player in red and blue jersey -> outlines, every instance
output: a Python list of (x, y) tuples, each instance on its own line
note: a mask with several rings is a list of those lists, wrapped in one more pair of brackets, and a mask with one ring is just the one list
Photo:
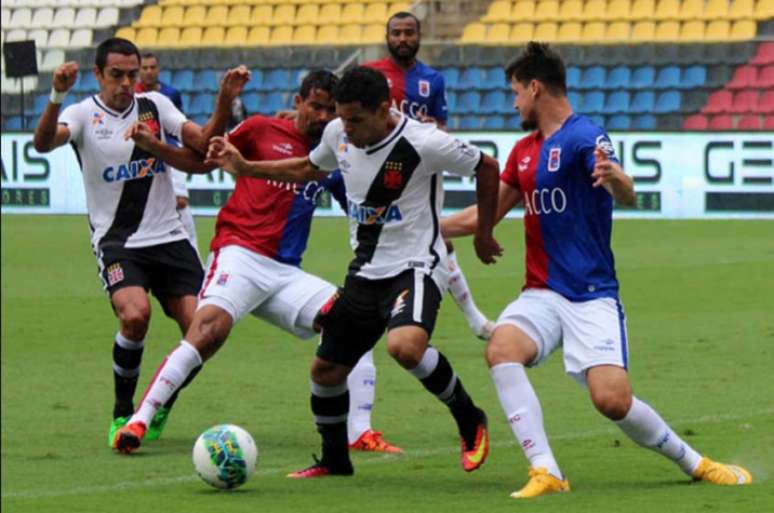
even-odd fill
[[(588, 388), (594, 406), (639, 445), (652, 449), (675, 462), (684, 472), (695, 479), (726, 485), (750, 484), (752, 475), (742, 467), (715, 462), (702, 456), (677, 435), (653, 408), (633, 395), (627, 372), (628, 361), (627, 330), (611, 248), (612, 204), (635, 204), (633, 180), (623, 172), (607, 133), (585, 116), (574, 114), (566, 96), (565, 66), (558, 54), (545, 44), (530, 43), (522, 54), (505, 69), (516, 97), (514, 104), (522, 119), (522, 128), (535, 131), (518, 142), (511, 153), (501, 179), (498, 208), (498, 221), (519, 202), (523, 203), (526, 246), (526, 282), (520, 296), (501, 313), (485, 355), (506, 417), (531, 466), (527, 485), (510, 495), (514, 498), (529, 498), (570, 489), (547, 441), (540, 404), (524, 369), (544, 362), (557, 348), (563, 348), (565, 371)], [(477, 223), (475, 209), (468, 209), (442, 222), (444, 236), (468, 235)]]
[[(314, 319), (322, 307), (336, 292), (335, 286), (300, 269), (302, 254), (306, 248), (313, 215), (321, 192), (328, 190), (346, 210), (346, 198), (341, 173), (333, 173), (324, 180), (297, 184), (245, 177), (238, 178), (233, 194), (219, 212), (196, 313), (189, 329), (178, 347), (165, 359), (147, 390), (140, 407), (116, 437), (114, 447), (123, 452), (132, 452), (138, 448), (156, 411), (195, 376), (204, 361), (213, 356), (226, 339), (233, 325), (249, 313), (302, 338), (310, 338), (316, 334)], [(304, 80), (295, 101), (298, 114), (293, 120), (252, 116), (229, 132), (228, 140), (251, 160), (279, 160), (289, 157), (306, 157), (312, 147), (319, 139), (327, 122), (336, 117), (332, 91), (338, 79), (329, 71), (313, 71)], [(382, 452), (403, 452), (400, 448), (387, 443), (380, 433), (371, 429), (370, 418), (376, 377), (372, 356), (369, 352), (355, 367), (364, 379), (350, 384), (353, 409), (362, 413), (348, 427), (355, 432), (355, 449)]]

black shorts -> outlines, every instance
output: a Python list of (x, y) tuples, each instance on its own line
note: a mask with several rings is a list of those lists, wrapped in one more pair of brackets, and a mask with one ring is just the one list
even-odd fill
[(186, 239), (159, 245), (139, 248), (110, 247), (102, 249), (98, 256), (99, 273), (105, 288), (110, 296), (119, 289), (131, 286), (139, 286), (151, 291), (154, 296), (160, 300), (165, 298), (197, 294), (202, 284), (204, 273), (199, 257), (190, 242)]
[(344, 285), (321, 310), (315, 322), (322, 328), (321, 342), (318, 347), (317, 356), (326, 360), (353, 367), (364, 353), (373, 348), (385, 331), (402, 326), (419, 326), (432, 335), (442, 296), (437, 286), (430, 276), (417, 270), (408, 270), (392, 278), (381, 280), (372, 280), (348, 276)]

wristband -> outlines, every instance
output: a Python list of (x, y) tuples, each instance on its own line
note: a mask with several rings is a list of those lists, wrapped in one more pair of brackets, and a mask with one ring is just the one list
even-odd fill
[(60, 92), (52, 88), (51, 93), (49, 98), (50, 102), (57, 105), (62, 104), (65, 98), (69, 91)]

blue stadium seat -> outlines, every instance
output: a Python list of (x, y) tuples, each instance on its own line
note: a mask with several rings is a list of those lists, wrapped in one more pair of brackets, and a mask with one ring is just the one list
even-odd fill
[(475, 91), (468, 91), (459, 96), (458, 101), (458, 113), (463, 114), (478, 113), (480, 108), (480, 94)]
[(652, 91), (638, 91), (630, 103), (629, 113), (645, 113), (652, 112), (655, 106), (655, 93)]
[(198, 72), (195, 76), (194, 81), (197, 85), (200, 91), (216, 92), (219, 88), (219, 80), (217, 72), (211, 69), (205, 69)]
[(631, 76), (631, 69), (627, 66), (619, 66), (612, 69), (608, 75), (605, 87), (608, 89), (628, 89)]
[(616, 115), (608, 118), (606, 125), (606, 129), (611, 130), (630, 130), (631, 126), (631, 118), (627, 115)]
[(459, 68), (444, 68), (441, 72), (443, 76), (446, 89), (457, 89), (459, 81)]
[(172, 83), (171, 85), (177, 89), (182, 92), (197, 92), (199, 88), (194, 86), (193, 77), (193, 71), (187, 69), (176, 71), (173, 77)]
[(191, 120), (200, 126), (204, 126), (207, 122), (210, 116), (202, 114), (204, 115), (191, 116)]
[(657, 121), (654, 115), (646, 114), (648, 115), (644, 115), (635, 117), (633, 124), (633, 128), (636, 130), (655, 130), (657, 126)]
[(608, 114), (626, 113), (629, 112), (630, 104), (630, 93), (627, 91), (614, 91), (608, 95), (604, 111)]
[(583, 98), (583, 108), (582, 112), (588, 114), (604, 113), (604, 108), (605, 94), (601, 91), (592, 91), (586, 93)]
[(49, 94), (43, 94), (37, 96), (34, 101), (33, 112), (36, 116), (40, 116), (45, 109), (48, 104), (49, 100)]
[(251, 75), (250, 80), (245, 84), (244, 91), (247, 92), (251, 92), (260, 90), (263, 82), (264, 75), (262, 69), (251, 69), (250, 71)]
[(580, 68), (573, 66), (571, 66), (566, 69), (566, 82), (568, 89), (576, 89), (580, 88), (581, 72)]
[(660, 70), (655, 81), (654, 87), (657, 89), (673, 89), (679, 87), (681, 82), (681, 69), (677, 66), (667, 66)]
[(181, 93), (182, 108), (184, 113), (185, 113), (189, 112), (190, 108), (190, 100), (191, 102), (190, 94), (186, 93)]
[(459, 130), (460, 120), (459, 116), (450, 116), (447, 121), (447, 125), (450, 130)]
[(481, 85), (481, 88), (486, 90), (495, 89), (499, 89), (503, 88), (506, 84), (506, 80), (504, 71), (502, 67), (493, 67), (487, 69), (485, 75), (484, 81)]
[(194, 96), (193, 100), (192, 100), (187, 114), (191, 116), (204, 115), (209, 115), (212, 111), (214, 107), (214, 95), (209, 93), (201, 93)]
[(481, 120), (479, 116), (468, 115), (461, 118), (460, 123), (459, 130), (479, 130), (481, 127)]
[(604, 127), (605, 125), (605, 121), (604, 116), (600, 115), (589, 115), (591, 116), (587, 116), (591, 119), (591, 121), (600, 127)]
[(22, 128), (22, 120), (21, 116), (11, 116), (6, 118), (5, 117), (5, 122), (4, 129), (10, 131), (20, 131)]
[(290, 70), (290, 84), (292, 92), (296, 93), (300, 87), (301, 83), (305, 77), (308, 73), (308, 70), (304, 68), (295, 68)]
[(281, 91), (292, 90), (292, 84), (290, 84), (290, 72), (288, 69), (280, 68), (275, 68), (268, 72), (268, 73), (264, 78), (264, 89), (271, 91)]
[(569, 91), (567, 95), (569, 101), (572, 107), (574, 112), (582, 112), (582, 94), (578, 92), (574, 91)]
[(90, 70), (79, 74), (80, 76), (79, 80), (76, 81), (76, 83), (72, 89), (76, 93), (91, 93), (95, 92), (99, 90), (99, 85), (96, 78)]
[(463, 71), (460, 77), (458, 87), (462, 89), (479, 89), (484, 81), (484, 73), (482, 69), (478, 67), (469, 67)]
[(486, 130), (505, 130), (505, 119), (501, 116), (486, 116), (482, 128)]
[(507, 117), (506, 124), (507, 129), (514, 130), (521, 130), (521, 120), (519, 115), (515, 115)]
[(602, 89), (605, 85), (606, 73), (605, 68), (598, 66), (592, 66), (584, 70), (579, 86), (582, 89)]
[(241, 96), (242, 103), (247, 112), (252, 114), (260, 112), (260, 107), (263, 101), (261, 93), (254, 92), (250, 92), (245, 94)]
[(679, 87), (687, 89), (698, 88), (706, 87), (707, 75), (706, 67), (697, 65), (688, 67), (684, 70), (682, 82)]
[(486, 93), (481, 101), (480, 112), (486, 114), (494, 114), (503, 112), (505, 110), (506, 102), (505, 93), (501, 90), (498, 90), (492, 91)]
[(447, 91), (446, 94), (447, 109), (447, 113), (451, 114), (456, 112), (457, 108), (457, 93), (451, 91)]
[(660, 94), (656, 101), (654, 112), (657, 113), (662, 113), (679, 112), (681, 100), (680, 93), (674, 90), (670, 90)]
[(172, 83), (172, 73), (170, 70), (164, 69), (159, 72), (159, 76), (158, 77), (159, 81), (168, 85), (172, 85), (174, 87)]
[(272, 115), (281, 110), (286, 109), (285, 101), (282, 94), (278, 92), (274, 92), (267, 94), (265, 100), (259, 109), (260, 113), (268, 115)]
[(655, 78), (655, 69), (651, 66), (643, 66), (635, 69), (632, 73), (630, 81), (630, 88), (637, 89), (645, 89), (652, 88)]

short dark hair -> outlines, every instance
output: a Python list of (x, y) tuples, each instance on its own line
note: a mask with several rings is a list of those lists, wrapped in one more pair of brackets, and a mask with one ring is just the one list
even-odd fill
[(405, 11), (401, 11), (392, 15), (388, 20), (386, 25), (386, 29), (389, 33), (389, 28), (390, 22), (394, 19), (401, 19), (412, 18), (416, 22), (417, 28), (417, 32), (420, 33), (421, 31), (421, 25), (420, 21), (417, 16), (412, 13)]
[(339, 80), (335, 74), (327, 70), (320, 69), (310, 71), (304, 78), (301, 83), (299, 90), (299, 94), (302, 99), (306, 99), (312, 91), (318, 89), (326, 92), (332, 95)]
[(149, 59), (151, 58), (156, 59), (156, 60), (158, 64), (159, 59), (158, 59), (157, 55), (152, 52), (147, 51), (143, 53), (142, 52), (141, 59)]
[(368, 67), (358, 66), (348, 70), (341, 78), (334, 91), (334, 98), (337, 103), (343, 103), (360, 102), (364, 108), (373, 111), (379, 107), (382, 102), (389, 101), (390, 91), (387, 80), (381, 72)]
[(117, 53), (123, 55), (136, 55), (139, 64), (141, 60), (140, 52), (137, 47), (130, 41), (126, 39), (113, 37), (105, 40), (98, 45), (96, 51), (95, 63), (100, 72), (103, 72), (107, 61), (108, 54), (113, 53)]
[(567, 94), (565, 65), (560, 55), (546, 43), (532, 42), (528, 43), (524, 51), (505, 68), (505, 74), (508, 81), (515, 80), (525, 85), (532, 80), (537, 80), (545, 84), (550, 93), (563, 95)]

